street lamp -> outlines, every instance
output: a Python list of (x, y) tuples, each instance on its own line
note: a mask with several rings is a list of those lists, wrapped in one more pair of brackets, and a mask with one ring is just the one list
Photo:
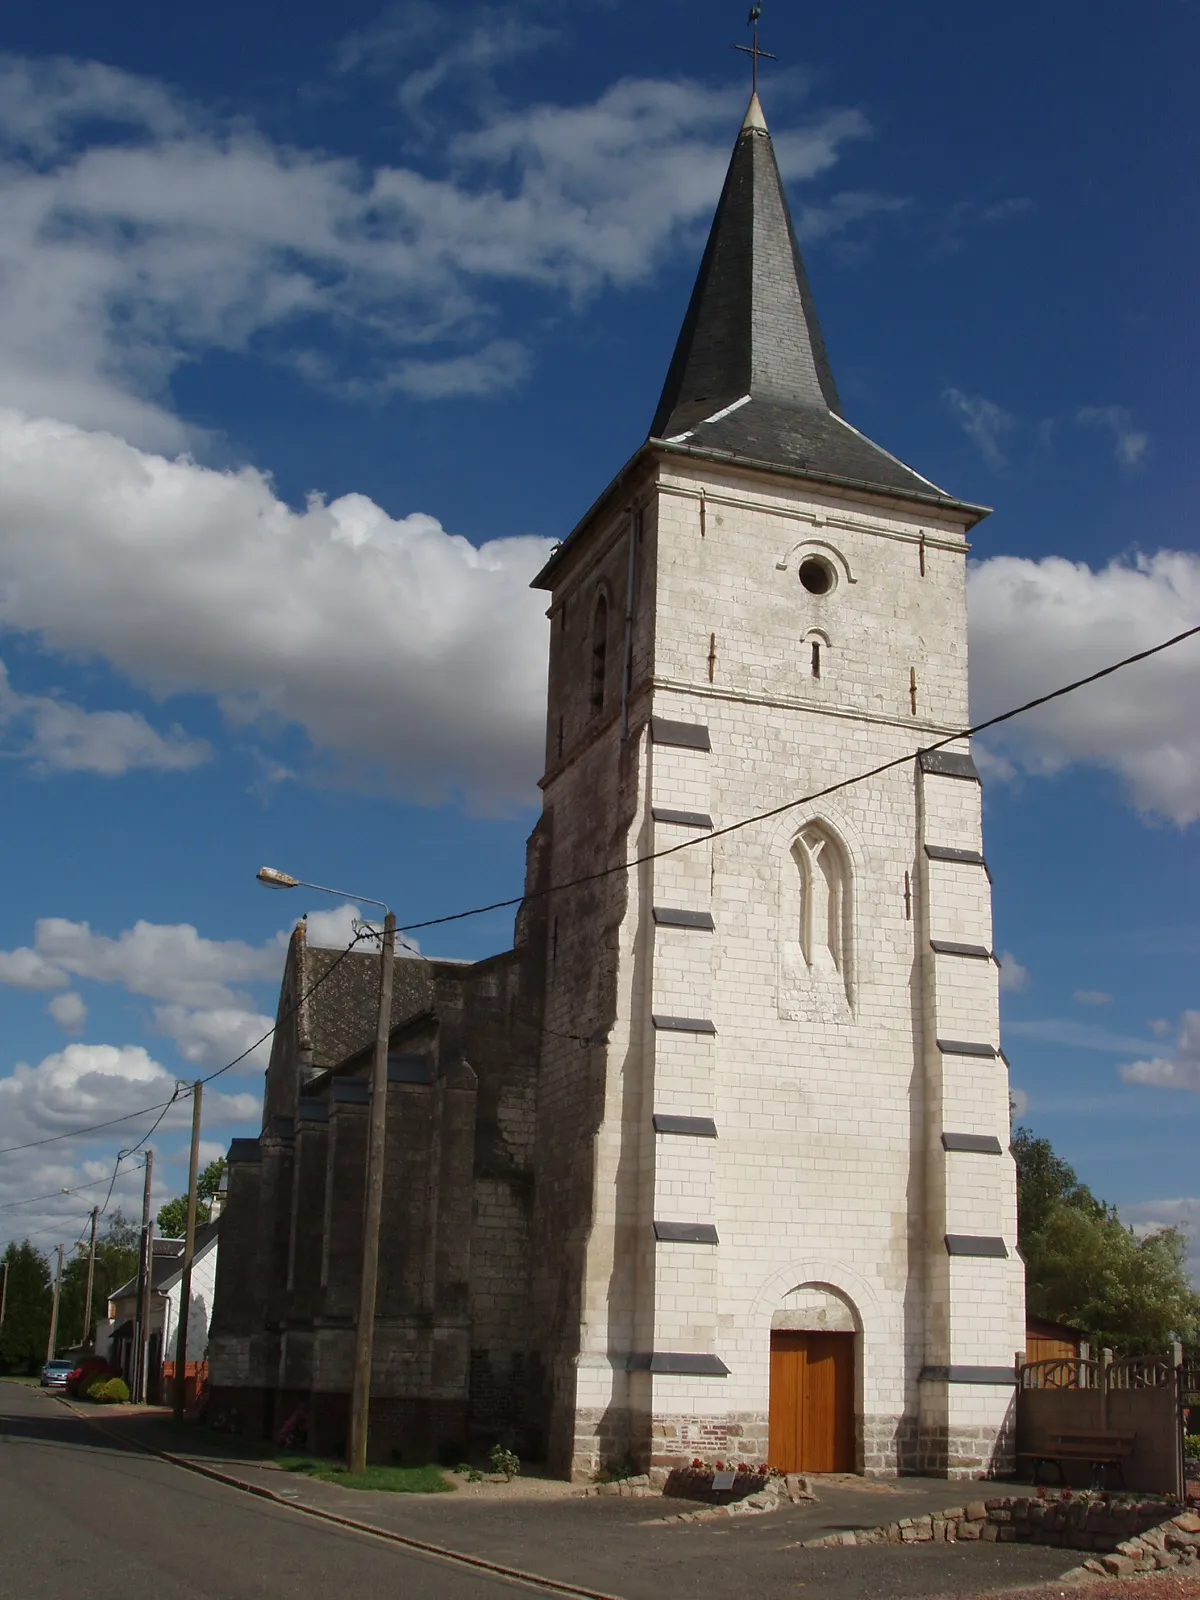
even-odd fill
[(377, 1025), (371, 1084), (365, 1192), (363, 1247), (347, 1457), (350, 1472), (365, 1472), (368, 1432), (386, 1135), (387, 1073), (396, 926), (396, 916), (384, 902), (297, 879), (274, 868), (262, 867), (257, 874), (258, 880), (269, 887), (283, 889), (302, 887), (347, 899), (360, 900), (379, 907), (385, 912)]

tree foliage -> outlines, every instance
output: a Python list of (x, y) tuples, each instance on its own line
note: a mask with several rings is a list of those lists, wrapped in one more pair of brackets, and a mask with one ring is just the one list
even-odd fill
[(0, 1371), (10, 1373), (33, 1373), (39, 1369), (46, 1356), (52, 1294), (51, 1269), (46, 1257), (26, 1239), (23, 1243), (10, 1242), (0, 1258), (8, 1267), (5, 1313), (0, 1330)]
[(1115, 1209), (1099, 1201), (1045, 1138), (1037, 1138), (1026, 1128), (1016, 1128), (1012, 1141), (1018, 1181), (1018, 1241), (1026, 1266), (1027, 1304), (1030, 1313), (1079, 1328), (1096, 1348), (1110, 1347), (1118, 1354), (1160, 1353), (1173, 1338), (1194, 1341), (1200, 1333), (1200, 1298), (1191, 1286), (1186, 1266), (1187, 1246), (1181, 1231), (1171, 1227), (1141, 1238), (1121, 1224)]
[(90, 1240), (86, 1238), (77, 1246), (74, 1256), (64, 1268), (58, 1327), (59, 1349), (73, 1349), (85, 1344), (90, 1346), (96, 1322), (106, 1317), (108, 1300), (113, 1291), (137, 1274), (139, 1263), (139, 1228), (126, 1221), (118, 1208), (97, 1240), (91, 1312), (87, 1317), (86, 1292)]
[[(210, 1220), (212, 1198), (217, 1192), (226, 1164), (224, 1157), (210, 1163), (198, 1177), (197, 1186), (197, 1206), (196, 1221), (198, 1226)], [(187, 1194), (166, 1202), (161, 1208), (157, 1217), (157, 1231), (161, 1238), (181, 1238), (185, 1236), (187, 1217)]]

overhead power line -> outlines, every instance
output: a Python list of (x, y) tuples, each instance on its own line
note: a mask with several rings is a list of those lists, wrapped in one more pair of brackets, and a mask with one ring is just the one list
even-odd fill
[[(1155, 645), (1132, 654), (1018, 706), (881, 763), (872, 768), (708, 832), (700, 833), (678, 844), (644, 854), (580, 876), (502, 900), (402, 926), (396, 931), (410, 933), (475, 917), (582, 886), (707, 843), (844, 790), (907, 764), (921, 755), (984, 732), (1080, 690), (1130, 666), (1158, 655), (1200, 634), (1199, 623)], [(374, 930), (363, 928), (334, 962), (260, 1038), (223, 1066), (199, 1081), (205, 1084), (231, 1070), (273, 1036), (280, 1022), (291, 1016), (327, 980), (362, 939), (375, 937)], [(22, 1144), (0, 1148), (0, 1156), (92, 1133), (158, 1109), (164, 1112), (184, 1093), (178, 1089), (171, 1099), (97, 1124)]]
[(515, 906), (606, 878), (717, 839), (843, 790), (904, 765), (925, 753), (976, 735), (1086, 687), (1129, 666), (1163, 652), (1200, 633), (1200, 623), (1152, 647), (1130, 655), (1099, 670), (1012, 709), (882, 763), (870, 769), (716, 829), (701, 833), (676, 845), (646, 853), (623, 862), (508, 899), (405, 925), (397, 931), (410, 933)]
[[(178, 1100), (192, 1094), (191, 1084), (177, 1085), (172, 1097), (163, 1102), (157, 1102), (106, 1121), (0, 1149), (0, 1156), (40, 1147), (52, 1143), (79, 1137), (128, 1121), (157, 1110), (164, 1114)], [(373, 937), (371, 930), (361, 930), (330, 966), (266, 1032), (232, 1060), (199, 1081), (206, 1084), (232, 1069), (272, 1036), (280, 1023), (296, 1013), (305, 1002), (333, 973), (361, 940)], [(161, 1115), (149, 1132), (124, 1154), (130, 1154), (141, 1146), (163, 1119)]]
[[(113, 1179), (104, 1177), (69, 1188), (60, 1188), (43, 1195), (33, 1196), (0, 1204), (0, 1212), (26, 1205), (35, 1204), (57, 1199), (65, 1195), (73, 1195), (109, 1184), (109, 1198), (115, 1182), (116, 1173), (114, 1170)], [(117, 1158), (117, 1168), (132, 1153), (131, 1151), (122, 1151)], [(105, 1204), (101, 1209), (102, 1213), (107, 1208), (107, 1198)]]

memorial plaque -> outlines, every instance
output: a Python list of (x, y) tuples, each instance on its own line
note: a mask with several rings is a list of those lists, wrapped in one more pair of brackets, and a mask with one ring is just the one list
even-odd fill
[(714, 1471), (712, 1487), (715, 1492), (730, 1491), (735, 1486), (736, 1473), (732, 1471)]

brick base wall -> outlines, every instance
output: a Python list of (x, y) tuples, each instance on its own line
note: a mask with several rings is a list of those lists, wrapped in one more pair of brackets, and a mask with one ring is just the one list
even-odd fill
[[(691, 1417), (610, 1407), (602, 1410), (581, 1408), (576, 1411), (571, 1476), (574, 1481), (590, 1481), (600, 1470), (627, 1458), (640, 1471), (678, 1468), (698, 1457), (709, 1463), (720, 1457), (753, 1466), (768, 1460), (768, 1417), (762, 1412), (732, 1412), (722, 1416)], [(856, 1471), (870, 1478), (890, 1478), (906, 1472), (951, 1479), (1009, 1476), (1015, 1469), (1011, 1426), (952, 1429), (920, 1424), (916, 1415), (856, 1417)]]

